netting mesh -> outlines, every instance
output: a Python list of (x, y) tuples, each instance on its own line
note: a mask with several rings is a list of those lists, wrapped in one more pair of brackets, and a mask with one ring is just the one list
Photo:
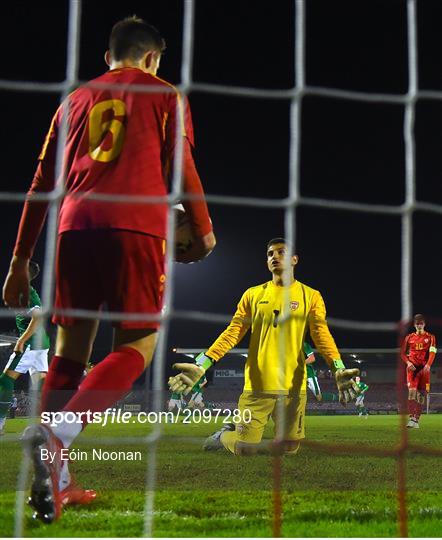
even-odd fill
[[(250, 196), (244, 197), (217, 195), (206, 195), (208, 203), (214, 205), (249, 207), (267, 209), (280, 209), (284, 211), (285, 234), (289, 244), (296, 245), (296, 216), (299, 207), (323, 208), (346, 212), (401, 216), (401, 321), (364, 321), (329, 319), (330, 327), (361, 331), (399, 331), (410, 319), (412, 314), (413, 216), (417, 211), (442, 215), (442, 206), (416, 200), (416, 168), (414, 128), (416, 102), (420, 99), (442, 99), (442, 93), (418, 90), (416, 0), (407, 0), (408, 58), (408, 91), (400, 95), (360, 92), (308, 86), (305, 79), (305, 1), (295, 0), (295, 85), (292, 89), (269, 90), (198, 83), (192, 79), (195, 4), (194, 0), (186, 0), (184, 4), (183, 39), (180, 92), (186, 95), (194, 91), (210, 94), (290, 101), (290, 144), (288, 197), (281, 199), (266, 199)], [(302, 196), (300, 186), (300, 166), (301, 120), (303, 100), (307, 96), (312, 96), (369, 103), (400, 104), (405, 110), (403, 128), (405, 151), (405, 201), (397, 206), (358, 203), (307, 197)], [(166, 307), (162, 315), (162, 327), (153, 364), (153, 390), (156, 397), (151, 407), (159, 412), (163, 407), (163, 394), (167, 340), (171, 321), (182, 319), (209, 322), (225, 322), (229, 317), (207, 312), (176, 310), (174, 301), (173, 256), (173, 243), (169, 241), (167, 253), (169, 276), (165, 299)], [(16, 82), (0, 79), (0, 89), (23, 92), (59, 92), (62, 101), (79, 83), (79, 52), (82, 4), (80, 0), (70, 0), (67, 53), (65, 80), (61, 83)], [(349, 450), (369, 455), (394, 456), (398, 461), (399, 536), (407, 536), (407, 516), (405, 500), (405, 453), (410, 450), (435, 455), (442, 455), (442, 451), (411, 446), (407, 438), (404, 419), (402, 423), (401, 438), (396, 450), (380, 449), (361, 446), (357, 448), (335, 444), (327, 445), (306, 441), (305, 445), (330, 453), (337, 453)], [(53, 312), (54, 265), (59, 203), (63, 195), (63, 186), (61, 182), (52, 193), (39, 197), (50, 202), (43, 279), (42, 297), (44, 309), (43, 316), (48, 318)], [(152, 536), (158, 441), (162, 435), (162, 425), (157, 423), (150, 435), (142, 440), (149, 448), (149, 465), (146, 475), (145, 536)], [(281, 536), (282, 509), (281, 488), (281, 465), (278, 457), (274, 460), (274, 515), (273, 536)], [(16, 502), (15, 536), (22, 536), (24, 523), (24, 497), (28, 468), (27, 464), (21, 469)], [(170, 204), (183, 197), (181, 182), (181, 159), (176, 159), (171, 195), (167, 199)], [(67, 314), (104, 320), (128, 319), (127, 314), (85, 312), (80, 310), (68, 310)], [(0, 201), (23, 201), (25, 194), (1, 192)], [(60, 138), (56, 171), (62, 171), (62, 152), (67, 126), (63, 124), (64, 136)], [(170, 213), (168, 228), (170, 238), (174, 227), (174, 214)], [(10, 310), (2, 309), (0, 317), (11, 317)], [(146, 316), (134, 314), (133, 318), (146, 320)]]

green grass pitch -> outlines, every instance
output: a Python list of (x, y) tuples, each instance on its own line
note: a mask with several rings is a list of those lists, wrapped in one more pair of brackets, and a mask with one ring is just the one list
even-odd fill
[[(152, 534), (157, 537), (267, 537), (272, 536), (272, 458), (262, 455), (251, 458), (240, 458), (223, 451), (206, 453), (201, 450), (202, 441), (217, 427), (213, 424), (164, 425), (164, 437), (158, 445), (157, 476)], [(397, 461), (390, 457), (369, 457), (352, 453), (334, 456), (320, 450), (303, 447), (298, 455), (284, 457), (282, 461), (282, 535), (291, 537), (398, 537), (396, 488), (397, 482)], [(143, 436), (147, 428), (137, 424), (107, 426), (89, 426), (74, 447), (85, 451), (89, 457), (93, 447), (108, 450), (140, 450), (143, 461), (77, 461), (71, 466), (80, 484), (98, 490), (98, 499), (88, 507), (72, 507), (64, 511), (61, 520), (49, 526), (31, 520), (31, 510), (26, 507), (24, 535), (31, 537), (126, 537), (142, 535), (148, 453), (142, 444), (126, 445), (121, 441), (112, 445), (105, 444), (103, 437)], [(413, 537), (440, 537), (442, 532), (442, 458), (411, 453), (407, 455), (407, 494), (409, 535)], [(332, 443), (394, 447), (399, 440), (399, 416), (370, 416), (367, 420), (354, 416), (309, 416), (306, 420), (308, 440)], [(21, 464), (21, 450), (16, 438), (26, 424), (23, 419), (7, 421), (6, 435), (0, 439), (1, 472), (0, 509), (0, 536), (11, 537), (13, 533), (16, 478)], [(422, 417), (420, 430), (412, 430), (409, 434), (410, 442), (438, 448), (442, 448), (442, 418), (439, 414)]]

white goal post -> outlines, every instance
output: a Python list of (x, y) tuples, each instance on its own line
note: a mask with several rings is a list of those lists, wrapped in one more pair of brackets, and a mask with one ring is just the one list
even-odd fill
[(432, 396), (442, 396), (442, 392), (428, 392), (426, 398), (426, 413), (429, 414), (430, 410), (431, 395)]

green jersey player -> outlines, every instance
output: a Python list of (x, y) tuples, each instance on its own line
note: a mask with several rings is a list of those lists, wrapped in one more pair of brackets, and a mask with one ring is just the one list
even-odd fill
[(313, 349), (308, 342), (304, 342), (303, 347), (304, 353), (306, 358), (305, 363), (306, 361), (307, 383), (308, 387), (315, 397), (317, 401), (322, 401), (322, 396), (321, 391), (318, 380), (316, 371), (312, 364), (316, 361)]
[(205, 374), (195, 385), (192, 389), (192, 393), (189, 402), (188, 407), (191, 409), (199, 408), (200, 409), (204, 409), (205, 405), (203, 401), (203, 395), (202, 388), (207, 384), (207, 380)]
[(356, 377), (355, 380), (360, 390), (360, 393), (356, 399), (355, 403), (357, 412), (358, 412), (359, 416), (364, 417), (366, 420), (368, 417), (368, 411), (364, 404), (365, 395), (369, 387), (368, 385), (360, 380), (360, 377)]
[[(39, 316), (41, 309), (41, 300), (36, 290), (30, 285), (28, 312), (16, 316), (16, 325), (19, 333), (19, 337), (13, 351), (3, 372), (0, 376), (0, 433), (2, 435), (8, 409), (12, 400), (15, 382), (22, 374), (29, 372), (32, 382), (37, 388), (48, 371), (48, 364), (49, 338), (43, 327)], [(39, 273), (39, 265), (32, 260), (29, 265), (30, 281), (36, 278)]]
[(338, 401), (338, 394), (331, 392), (326, 392), (322, 393), (319, 384), (316, 371), (312, 365), (316, 360), (313, 349), (308, 342), (304, 342), (303, 348), (306, 359), (306, 371), (307, 383), (308, 387), (315, 397), (318, 402), (333, 402)]
[(172, 392), (172, 393), (168, 402), (168, 412), (172, 412), (176, 409), (180, 410), (181, 411), (186, 408), (187, 405), (183, 395), (184, 394), (180, 393)]

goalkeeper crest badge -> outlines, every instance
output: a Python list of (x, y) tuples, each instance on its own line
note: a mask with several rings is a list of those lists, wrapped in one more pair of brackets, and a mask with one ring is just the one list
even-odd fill
[(293, 311), (297, 309), (298, 309), (299, 305), (299, 302), (295, 301), (291, 301), (290, 304), (290, 309)]
[(236, 430), (239, 435), (243, 435), (245, 434), (247, 430), (247, 426), (243, 424), (237, 424), (236, 429)]

